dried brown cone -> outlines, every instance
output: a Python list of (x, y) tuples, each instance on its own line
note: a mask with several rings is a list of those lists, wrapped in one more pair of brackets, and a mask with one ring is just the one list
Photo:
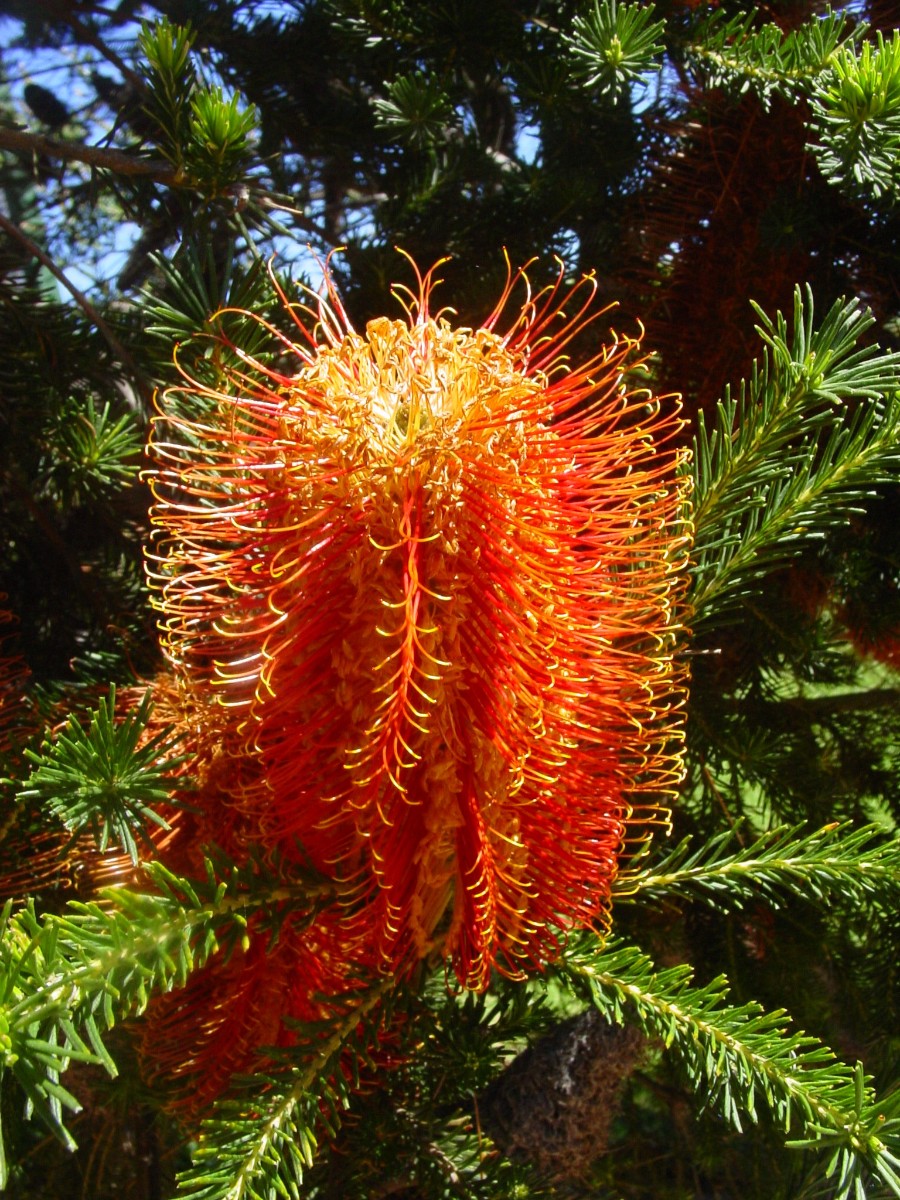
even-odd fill
[(617, 1111), (623, 1086), (637, 1064), (647, 1039), (634, 1027), (611, 1024), (593, 1009), (562, 1022), (548, 1035), (520, 1054), (488, 1087), (478, 1100), (481, 1126), (507, 1158), (528, 1161), (551, 1179), (583, 1179), (592, 1165), (607, 1149), (610, 1127)]

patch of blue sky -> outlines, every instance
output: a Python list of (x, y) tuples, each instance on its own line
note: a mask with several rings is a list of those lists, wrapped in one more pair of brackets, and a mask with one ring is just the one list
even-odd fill
[[(91, 48), (66, 46), (37, 49), (18, 44), (22, 34), (22, 22), (7, 16), (0, 16), (0, 46), (3, 52), (3, 76), (0, 81), (20, 123), (32, 132), (50, 132), (55, 136), (96, 141), (108, 132), (92, 120), (90, 114), (97, 101), (96, 92), (89, 82), (89, 71), (96, 69), (117, 78), (116, 69)], [(41, 206), (42, 195), (35, 188), (35, 219), (44, 225), (43, 233), (55, 261), (74, 288), (86, 293), (95, 292), (117, 276), (141, 232), (138, 225), (127, 220), (105, 222), (102, 241), (87, 246), (77, 244), (64, 224), (51, 228), (41, 210), (52, 213), (52, 195), (49, 206)], [(68, 110), (69, 120), (61, 130), (46, 131), (24, 101), (27, 84), (36, 84), (52, 93)], [(54, 163), (47, 170), (40, 188), (51, 190), (63, 175), (89, 177), (89, 168)], [(107, 44), (133, 45), (137, 27), (133, 24), (108, 31)], [(70, 292), (57, 280), (59, 299), (67, 303), (74, 302)]]

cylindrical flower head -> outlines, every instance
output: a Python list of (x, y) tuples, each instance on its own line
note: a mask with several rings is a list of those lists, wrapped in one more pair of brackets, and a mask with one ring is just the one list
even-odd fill
[[(316, 309), (290, 303), (297, 342), (248, 313), (245, 327), (257, 347), (261, 325), (274, 343), (258, 361), (224, 333), (206, 359), (218, 374), (168, 390), (150, 447), (158, 536), (151, 558), (167, 654), (198, 702), (225, 706), (229, 720), (212, 724), (234, 766), (233, 801), (254, 841), (308, 861), (346, 888), (346, 921), (368, 929), (388, 968), (399, 971), (434, 954), (447, 955), (463, 985), (484, 988), (494, 966), (511, 973), (552, 956), (560, 929), (602, 921), (627, 824), (640, 809), (652, 818), (680, 777), (679, 691), (672, 656), (685, 537), (685, 495), (672, 442), (679, 426), (674, 403), (666, 410), (646, 393), (626, 394), (620, 374), (636, 343), (618, 339), (578, 366), (568, 362), (564, 349), (599, 316), (591, 279), (531, 296), (523, 272), (512, 277), (496, 309), (477, 330), (456, 327), (429, 307), (433, 269), (405, 299), (403, 317), (372, 320), (362, 334), (353, 329), (330, 282)], [(524, 288), (524, 302), (503, 325), (516, 286)]]

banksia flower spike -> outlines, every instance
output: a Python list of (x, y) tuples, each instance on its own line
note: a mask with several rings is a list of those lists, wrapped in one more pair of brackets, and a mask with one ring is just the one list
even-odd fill
[(278, 353), (255, 359), (223, 332), (203, 361), (215, 371), (167, 391), (151, 443), (157, 536), (150, 558), (167, 654), (196, 716), (206, 706), (230, 784), (216, 802), (237, 815), (245, 839), (311, 864), (341, 888), (348, 939), (366, 933), (386, 970), (401, 973), (423, 959), (445, 955), (463, 985), (483, 989), (494, 966), (512, 974), (553, 957), (564, 929), (602, 921), (629, 822), (654, 818), (680, 777), (679, 682), (672, 657), (685, 538), (683, 485), (677, 475), (677, 410), (622, 386), (622, 371), (637, 342), (619, 338), (577, 366), (565, 357), (572, 342), (586, 342), (599, 312), (592, 279), (531, 294), (524, 272), (513, 274), (495, 310), (478, 329), (454, 328), (445, 312), (431, 311), (434, 268), (411, 291), (396, 289), (405, 314), (354, 330), (326, 273), (325, 293), (314, 307), (282, 299), (298, 333), (291, 337), (247, 313), (256, 346), (261, 325)]
[[(142, 1028), (141, 1059), (146, 1080), (163, 1086), (172, 1109), (189, 1122), (207, 1114), (213, 1102), (227, 1089), (233, 1077), (272, 1069), (274, 1052), (290, 1047), (296, 1059), (315, 1054), (315, 1045), (306, 1044), (297, 1029), (321, 1029), (367, 981), (357, 967), (347, 961), (356, 948), (360, 960), (368, 955), (365, 947), (350, 947), (332, 909), (313, 918), (302, 910), (286, 916), (277, 937), (251, 920), (246, 930), (246, 947), (228, 956), (219, 955), (189, 979), (186, 986), (155, 997)], [(347, 1055), (347, 1066), (352, 1070), (352, 1055)]]

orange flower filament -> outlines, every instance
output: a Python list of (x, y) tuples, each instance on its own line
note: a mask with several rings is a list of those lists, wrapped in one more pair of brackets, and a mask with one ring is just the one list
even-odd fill
[[(317, 309), (287, 305), (300, 334), (296, 343), (266, 325), (283, 357), (258, 362), (221, 336), (214, 383), (191, 379), (166, 394), (151, 446), (158, 537), (151, 560), (167, 653), (196, 713), (217, 710), (209, 725), (232, 770), (218, 773), (217, 804), (236, 814), (241, 838), (313, 865), (339, 884), (348, 938), (368, 937), (384, 964), (399, 972), (432, 955), (446, 955), (464, 986), (484, 988), (493, 965), (514, 973), (553, 954), (556, 930), (602, 920), (629, 819), (637, 807), (655, 811), (680, 777), (679, 692), (672, 657), (677, 585), (685, 548), (684, 495), (670, 441), (679, 421), (645, 393), (627, 395), (620, 374), (637, 343), (621, 339), (575, 367), (563, 351), (598, 316), (591, 279), (531, 296), (523, 273), (512, 277), (496, 309), (478, 330), (460, 329), (429, 309), (433, 269), (405, 299), (405, 317), (371, 321), (362, 335), (353, 329), (330, 282)], [(527, 289), (524, 303), (503, 332), (502, 315), (516, 285)]]

